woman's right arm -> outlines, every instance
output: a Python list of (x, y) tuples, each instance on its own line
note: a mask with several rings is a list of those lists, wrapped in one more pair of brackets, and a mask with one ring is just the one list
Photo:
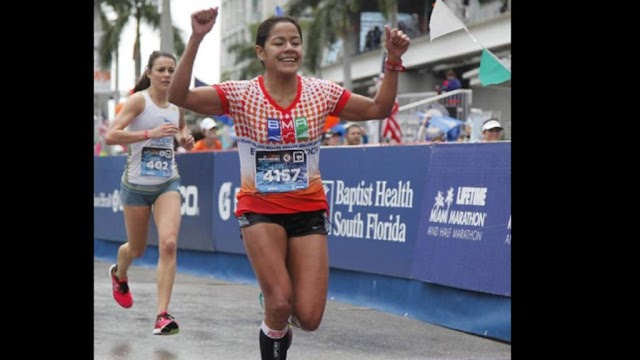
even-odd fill
[(209, 33), (215, 23), (218, 12), (218, 7), (197, 11), (191, 15), (192, 33), (187, 44), (184, 52), (177, 66), (173, 79), (169, 88), (169, 101), (174, 104), (201, 114), (220, 114), (223, 110), (221, 102), (217, 92), (213, 87), (201, 87), (189, 89), (192, 75), (193, 66), (197, 52), (201, 42), (206, 34)]
[(117, 144), (124, 145), (145, 140), (146, 139), (144, 131), (139, 131), (133, 132), (124, 130), (133, 120), (137, 116), (144, 111), (145, 101), (141, 93), (136, 93), (128, 97), (122, 108), (115, 117), (113, 121), (109, 125), (105, 138), (105, 143), (108, 145), (113, 145)]

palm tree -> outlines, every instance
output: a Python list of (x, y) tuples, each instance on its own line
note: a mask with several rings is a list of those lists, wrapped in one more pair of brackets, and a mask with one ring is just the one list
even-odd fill
[(171, 13), (170, 8), (171, 0), (162, 0), (162, 9), (160, 25), (161, 25), (160, 34), (161, 39), (160, 50), (165, 51), (172, 52), (174, 49), (174, 42), (172, 24)]
[[(287, 13), (294, 17), (301, 16), (311, 7), (314, 20), (309, 28), (309, 33), (306, 37), (315, 41), (306, 41), (307, 60), (305, 65), (314, 75), (319, 72), (322, 53), (325, 48), (340, 38), (343, 44), (342, 54), (343, 76), (343, 87), (352, 90), (351, 67), (351, 58), (355, 51), (355, 47), (358, 30), (355, 26), (358, 22), (358, 17), (362, 8), (362, 0), (291, 0), (288, 4)], [(397, 11), (397, 0), (378, 0), (378, 7), (385, 18), (390, 11), (393, 24), (394, 23)]]
[[(100, 63), (103, 69), (109, 69), (113, 60), (115, 60), (117, 65), (119, 53), (120, 38), (123, 30), (131, 19), (135, 19), (135, 38), (133, 54), (133, 58), (135, 62), (135, 73), (134, 84), (140, 76), (142, 65), (140, 50), (140, 26), (144, 22), (151, 26), (154, 30), (159, 28), (161, 15), (158, 11), (158, 0), (94, 0), (100, 7), (100, 15), (103, 21), (104, 32), (99, 51), (100, 57)], [(184, 51), (185, 45), (181, 35), (181, 31), (177, 28), (173, 26), (174, 42), (175, 50), (178, 56), (181, 56)], [(106, 8), (113, 10), (117, 17), (113, 22), (109, 21), (105, 13)]]
[[(262, 73), (264, 69), (263, 65), (257, 57), (255, 50), (255, 45), (251, 42), (241, 42), (230, 45), (227, 49), (228, 52), (235, 54), (235, 64), (242, 64), (239, 70), (239, 79), (250, 79)], [(232, 71), (228, 72), (224, 72), (221, 76), (221, 81), (231, 80)], [(252, 34), (256, 34), (259, 23), (253, 23), (249, 25), (251, 35)]]
[[(251, 43), (236, 43), (228, 47), (227, 51), (235, 54), (236, 63), (243, 63), (239, 70), (239, 79), (251, 79), (261, 74), (264, 70), (263, 66), (257, 57), (255, 51), (255, 45)], [(230, 80), (232, 72), (224, 72), (221, 76), (221, 81)]]

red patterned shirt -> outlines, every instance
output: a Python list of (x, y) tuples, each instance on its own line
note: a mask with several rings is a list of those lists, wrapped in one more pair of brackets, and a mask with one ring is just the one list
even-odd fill
[(242, 81), (228, 81), (213, 86), (217, 91), (221, 99), (224, 113), (228, 113), (233, 119), (237, 139), (241, 173), (241, 188), (237, 195), (238, 205), (235, 214), (239, 216), (247, 212), (267, 214), (285, 214), (321, 210), (329, 210), (319, 171), (319, 152), (325, 120), (328, 115), (338, 115), (352, 93), (331, 81), (298, 76), (298, 86), (296, 99), (285, 109), (278, 105), (269, 95), (264, 85), (264, 80), (261, 75), (253, 79)]

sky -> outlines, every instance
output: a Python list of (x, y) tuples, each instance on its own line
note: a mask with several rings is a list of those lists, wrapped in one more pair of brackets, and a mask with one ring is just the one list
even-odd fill
[[(208, 84), (219, 82), (220, 62), (220, 26), (218, 18), (213, 30), (206, 36), (199, 48), (194, 65), (193, 75)], [(121, 36), (119, 52), (119, 87), (121, 92), (131, 89), (135, 84), (135, 64), (133, 58), (133, 48), (135, 37), (135, 20), (131, 19), (128, 23)], [(190, 15), (196, 11), (220, 5), (220, 0), (171, 0), (171, 14), (173, 25), (182, 31), (183, 40), (186, 45), (191, 33)], [(160, 48), (160, 29), (155, 30), (143, 23), (141, 27), (141, 57), (143, 66), (145, 65), (151, 52)], [(115, 64), (112, 68), (112, 89), (115, 89)]]

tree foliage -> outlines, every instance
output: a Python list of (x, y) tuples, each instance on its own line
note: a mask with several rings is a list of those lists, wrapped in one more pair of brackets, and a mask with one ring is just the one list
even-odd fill
[[(159, 11), (159, 2), (156, 0), (94, 0), (94, 4), (97, 4), (104, 32), (102, 36), (99, 49), (98, 49), (100, 65), (102, 69), (109, 69), (113, 61), (117, 56), (123, 30), (127, 26), (130, 21), (135, 21), (135, 36), (133, 53), (132, 55), (135, 62), (135, 78), (139, 78), (142, 68), (142, 64), (140, 52), (140, 27), (142, 23), (149, 25), (155, 30), (159, 29), (161, 15)], [(181, 30), (173, 25), (173, 31), (175, 52), (178, 57), (184, 52), (185, 44), (182, 38)], [(116, 16), (115, 20), (110, 21), (106, 15), (108, 11), (112, 11)]]

